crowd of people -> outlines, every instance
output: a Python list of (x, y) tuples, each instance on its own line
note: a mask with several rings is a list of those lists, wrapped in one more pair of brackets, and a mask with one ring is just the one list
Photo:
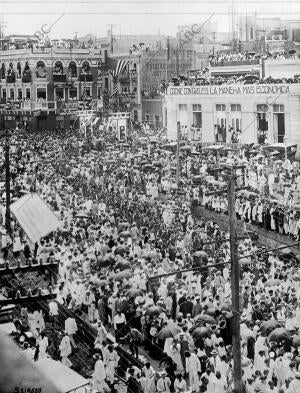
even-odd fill
[[(213, 176), (214, 169), (222, 163), (246, 163), (247, 169), (238, 174), (238, 185), (246, 184), (256, 196), (252, 204), (246, 195), (237, 199), (236, 210), (239, 217), (282, 233), (280, 221), (273, 212), (269, 222), (260, 206), (263, 197), (271, 194), (277, 201), (283, 189), (274, 185), (276, 176), (295, 184), (298, 169), (290, 162), (275, 169), (272, 177), (258, 158), (230, 154), (217, 160), (215, 153), (185, 154), (185, 169), (178, 185), (175, 176), (176, 156), (158, 138), (151, 140), (137, 132), (128, 144), (108, 143), (100, 154), (80, 137), (68, 133), (57, 136), (50, 133), (34, 134), (20, 132), (10, 138), (15, 147), (11, 159), (13, 195), (36, 192), (47, 202), (61, 222), (61, 230), (47, 236), (35, 245), (31, 244), (16, 222), (12, 220), (12, 235), (2, 229), (2, 258), (24, 259), (28, 263), (54, 260), (59, 262), (58, 282), (55, 291), (57, 299), (48, 303), (50, 323), (55, 327), (59, 313), (58, 302), (98, 329), (94, 346), (94, 370), (90, 378), (95, 393), (113, 390), (115, 372), (119, 372), (119, 359), (114, 345), (124, 346), (135, 357), (147, 356), (147, 360), (142, 368), (130, 367), (126, 374), (128, 392), (161, 393), (192, 391), (214, 393), (233, 392), (233, 360), (231, 330), (232, 316), (231, 303), (229, 234), (212, 221), (194, 217), (195, 207), (199, 204), (217, 211), (227, 212), (226, 201), (214, 194), (216, 190), (227, 189), (221, 171)], [(292, 393), (299, 391), (300, 381), (299, 367), (300, 289), (297, 257), (290, 253), (265, 252), (245, 233), (238, 245), (241, 258), (241, 332), (243, 384), (245, 392)], [(35, 341), (23, 336), (21, 344), (28, 358), (35, 360), (49, 356), (61, 360), (66, 366), (72, 366), (72, 355), (80, 344), (76, 337), (77, 327), (75, 319), (66, 318), (64, 330), (56, 338), (46, 330), (42, 311), (22, 308), (18, 321), (29, 325)], [(2, 297), (15, 297), (15, 289), (2, 282)], [(215, 263), (223, 263), (200, 273), (189, 269)], [(4, 225), (5, 199), (2, 195), (2, 221)], [(289, 209), (289, 197), (282, 206)], [(298, 237), (297, 233), (289, 229), (288, 233)], [(33, 294), (39, 289), (32, 286)]]
[(165, 89), (168, 85), (169, 87), (176, 86), (194, 86), (225, 85), (236, 84), (240, 85), (251, 84), (291, 84), (300, 83), (300, 77), (296, 75), (294, 78), (275, 78), (271, 77), (261, 78), (254, 74), (249, 74), (240, 76), (220, 77), (215, 77), (207, 74), (203, 75), (188, 77), (181, 76), (173, 78), (169, 84), (161, 83), (161, 84)]
[(214, 55), (210, 55), (210, 62), (211, 66), (212, 66), (229, 62), (255, 61), (262, 59), (265, 60), (276, 60), (295, 59), (295, 51), (291, 50), (291, 52), (287, 52), (283, 51), (278, 51), (274, 53), (258, 53), (249, 51), (241, 52), (221, 53), (221, 52)]

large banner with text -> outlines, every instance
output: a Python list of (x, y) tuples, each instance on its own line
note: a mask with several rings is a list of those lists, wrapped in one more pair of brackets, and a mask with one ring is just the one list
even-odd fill
[(186, 95), (202, 95), (206, 96), (211, 95), (241, 95), (270, 94), (287, 94), (291, 93), (291, 85), (283, 84), (255, 84), (251, 85), (220, 85), (198, 86), (169, 86), (167, 94), (172, 96), (179, 95), (179, 96)]

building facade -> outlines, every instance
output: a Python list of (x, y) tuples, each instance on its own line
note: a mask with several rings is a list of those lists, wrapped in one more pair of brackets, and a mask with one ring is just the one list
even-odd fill
[(107, 49), (73, 49), (51, 47), (34, 49), (30, 48), (0, 50), (0, 71), (1, 75), (0, 88), (0, 110), (1, 128), (7, 128), (19, 126), (27, 126), (33, 130), (52, 129), (59, 127), (65, 127), (74, 126), (77, 118), (76, 114), (79, 109), (94, 109), (99, 112), (103, 111), (103, 98), (105, 94), (105, 90), (109, 91), (109, 71), (106, 64), (107, 54)]
[(281, 143), (285, 142), (300, 144), (300, 84), (256, 84), (242, 85), (224, 84), (220, 85), (185, 87), (169, 87), (165, 96), (163, 108), (164, 122), (167, 128), (168, 138), (172, 140), (177, 140), (177, 122), (180, 122), (181, 132), (187, 139), (213, 143), (218, 142), (232, 142), (233, 132), (237, 137), (239, 143)]

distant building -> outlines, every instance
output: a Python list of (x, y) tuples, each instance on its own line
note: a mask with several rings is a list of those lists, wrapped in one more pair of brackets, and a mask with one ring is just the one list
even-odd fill
[[(116, 60), (125, 60), (129, 62), (128, 67), (119, 78), (118, 91), (116, 95), (110, 99), (110, 110), (115, 112), (119, 110), (123, 111), (127, 110), (131, 112), (133, 119), (140, 122), (146, 122), (158, 128), (162, 126), (162, 96), (160, 86), (162, 81), (171, 80), (172, 77), (176, 77), (180, 74), (187, 75), (189, 70), (195, 67), (196, 63), (196, 55), (194, 50), (180, 48), (176, 39), (171, 37), (153, 36), (125, 36), (120, 38), (116, 37), (113, 41), (113, 52), (110, 51), (110, 58)], [(113, 88), (113, 77), (111, 77), (110, 90)]]
[(103, 91), (108, 85), (108, 79), (105, 69), (105, 60), (107, 56), (107, 48), (97, 48), (87, 43), (83, 45), (77, 42), (67, 43), (52, 43), (49, 47), (40, 45), (35, 37), (23, 36), (9, 36), (0, 39), (1, 48), (0, 53), (0, 124), (2, 128), (7, 128), (25, 125), (35, 130), (74, 126), (77, 119), (76, 112), (80, 109), (93, 107), (101, 113), (103, 105)]

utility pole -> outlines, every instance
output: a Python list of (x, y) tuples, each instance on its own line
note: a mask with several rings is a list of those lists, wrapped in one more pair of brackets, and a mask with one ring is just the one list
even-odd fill
[(6, 229), (8, 234), (12, 233), (11, 232), (10, 208), (10, 139), (9, 130), (6, 130), (5, 143), (5, 170), (6, 174), (5, 179), (6, 199), (6, 204), (5, 223)]
[(177, 125), (177, 141), (176, 158), (176, 181), (177, 185), (179, 184), (180, 174), (180, 123), (178, 120)]
[(229, 174), (228, 189), (228, 210), (229, 216), (230, 238), (231, 271), (231, 284), (232, 302), (233, 322), (232, 331), (233, 353), (233, 368), (234, 390), (235, 393), (242, 393), (242, 379), (241, 356), (240, 329), (240, 312), (239, 308), (240, 298), (239, 294), (240, 272), (240, 267), (238, 257), (238, 249), (237, 228), (235, 206), (235, 168), (232, 166), (227, 166), (230, 172)]

